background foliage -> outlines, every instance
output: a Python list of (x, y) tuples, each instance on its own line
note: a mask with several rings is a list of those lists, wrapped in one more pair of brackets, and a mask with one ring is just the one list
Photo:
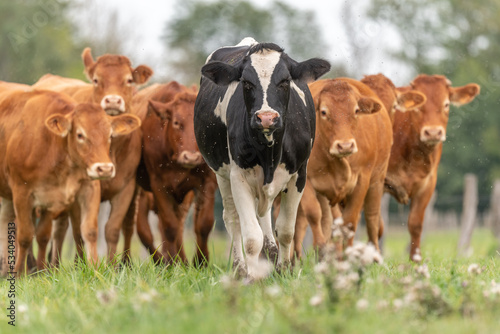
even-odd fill
[[(347, 37), (350, 51), (346, 57), (336, 61), (329, 76), (350, 76), (356, 78), (379, 71), (372, 55), (377, 52), (384, 54), (384, 61), (399, 69), (391, 77), (397, 84), (406, 84), (419, 73), (444, 74), (457, 86), (475, 82), (481, 85), (481, 95), (469, 105), (452, 109), (448, 129), (448, 135), (439, 172), (437, 207), (443, 209), (453, 209), (460, 211), (464, 173), (473, 173), (479, 176), (480, 210), (486, 210), (493, 180), (500, 177), (500, 114), (497, 110), (500, 99), (500, 64), (497, 59), (500, 52), (500, 0), (479, 0), (474, 2), (462, 0), (356, 0), (345, 3), (340, 14), (332, 12), (332, 21), (338, 16)], [(133, 57), (133, 41), (140, 38), (141, 28), (121, 21), (117, 11), (103, 11), (98, 1), (34, 0), (0, 1), (0, 80), (31, 84), (47, 72), (84, 79), (80, 53), (86, 45), (92, 47), (95, 56), (105, 53), (122, 53)], [(294, 59), (301, 60), (317, 56), (328, 58), (331, 53), (342, 53), (344, 46), (331, 39), (312, 11), (300, 10), (282, 1), (269, 2), (266, 6), (257, 6), (253, 2), (220, 0), (212, 1), (187, 0), (176, 2), (172, 9), (176, 14), (166, 23), (158, 50), (164, 50), (162, 57), (170, 73), (168, 80), (177, 80), (188, 85), (199, 82), (199, 69), (209, 54), (218, 47), (238, 43), (244, 36), (252, 36), (261, 41), (273, 41), (283, 47)]]

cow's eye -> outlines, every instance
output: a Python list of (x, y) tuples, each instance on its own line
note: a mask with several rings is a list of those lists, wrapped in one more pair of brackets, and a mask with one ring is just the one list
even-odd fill
[(80, 141), (84, 141), (85, 137), (82, 133), (77, 133), (77, 139)]
[(320, 111), (320, 113), (322, 117), (326, 117), (327, 115), (327, 111), (323, 109)]
[(133, 79), (131, 78), (130, 77), (127, 81), (127, 84), (130, 85), (133, 83)]
[(450, 104), (449, 102), (446, 102), (444, 106), (445, 109), (449, 108)]
[(253, 85), (253, 84), (247, 81), (243, 81), (243, 86), (245, 90), (252, 90), (254, 86)]
[(97, 85), (98, 83), (98, 79), (94, 78), (93, 81), (94, 85)]
[(283, 89), (285, 89), (289, 88), (290, 82), (290, 81), (286, 79), (286, 80), (281, 81), (278, 86)]
[(361, 111), (359, 107), (358, 106), (355, 110), (355, 114), (361, 113), (359, 112)]
[(180, 122), (176, 121), (174, 121), (173, 124), (174, 128), (180, 128)]

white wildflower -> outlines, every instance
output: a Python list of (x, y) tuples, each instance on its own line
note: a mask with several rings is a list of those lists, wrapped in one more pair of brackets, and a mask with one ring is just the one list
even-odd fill
[(309, 304), (312, 306), (318, 306), (323, 302), (323, 298), (320, 294), (316, 294), (309, 300)]
[(268, 287), (265, 289), (266, 294), (270, 296), (271, 297), (275, 297), (281, 294), (281, 288), (277, 285), (273, 285)]
[(395, 309), (397, 310), (401, 309), (404, 305), (404, 302), (400, 299), (394, 299), (392, 303)]
[(349, 262), (345, 261), (339, 261), (334, 263), (334, 268), (340, 273), (345, 273), (351, 270), (351, 265)]
[(489, 289), (483, 292), (484, 296), (487, 297), (491, 296), (494, 297), (500, 295), (500, 284), (496, 283), (493, 279), (490, 284), (490, 285)]
[(328, 268), (329, 268), (328, 264), (326, 262), (322, 261), (315, 265), (314, 270), (315, 273), (318, 274), (323, 274), (328, 272)]
[(356, 308), (359, 310), (366, 310), (368, 308), (369, 304), (368, 300), (364, 299), (359, 299), (356, 304)]
[(472, 275), (478, 275), (482, 272), (482, 268), (477, 264), (475, 263), (471, 264), (470, 264), (467, 270), (468, 273)]
[(269, 261), (265, 260), (260, 260), (259, 259), (258, 264), (253, 272), (249, 276), (254, 280), (260, 280), (265, 278), (269, 276), (270, 275), (274, 268), (274, 267)]
[(19, 313), (23, 313), (27, 312), (29, 308), (28, 307), (26, 304), (20, 304), (18, 307), (18, 309)]
[(425, 278), (430, 278), (430, 275), (429, 270), (426, 264), (424, 264), (422, 265), (417, 267), (416, 269), (416, 273)]

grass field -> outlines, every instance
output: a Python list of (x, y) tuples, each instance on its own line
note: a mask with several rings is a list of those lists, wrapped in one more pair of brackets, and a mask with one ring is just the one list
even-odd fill
[(231, 278), (226, 250), (226, 239), (221, 236), (212, 238), (211, 244), (213, 256), (208, 268), (200, 269), (181, 265), (166, 269), (154, 266), (150, 261), (135, 260), (131, 268), (118, 270), (102, 265), (96, 270), (83, 264), (75, 265), (68, 259), (58, 271), (40, 273), (15, 281), (16, 327), (9, 326), (6, 314), (10, 299), (7, 295), (10, 285), (4, 278), (0, 282), (0, 306), (3, 311), (0, 323), (0, 333), (261, 333), (498, 333), (500, 329), (500, 286), (491, 282), (500, 282), (500, 260), (496, 242), (488, 230), (477, 230), (472, 241), (473, 254), (468, 258), (456, 258), (457, 233), (447, 232), (428, 233), (423, 242), (424, 267), (408, 263), (406, 251), (407, 233), (394, 231), (387, 237), (384, 263), (372, 265), (356, 271), (360, 279), (350, 286), (333, 285), (340, 272), (329, 268), (321, 271), (312, 252), (293, 271), (282, 276), (275, 274), (261, 281), (249, 285)]

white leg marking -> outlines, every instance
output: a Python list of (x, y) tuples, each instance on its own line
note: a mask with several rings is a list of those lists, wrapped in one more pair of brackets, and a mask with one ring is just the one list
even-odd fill
[(252, 278), (259, 276), (259, 265), (258, 260), (263, 244), (263, 234), (258, 222), (256, 214), (255, 195), (243, 174), (241, 169), (235, 166), (231, 171), (230, 179), (232, 192), (234, 197), (234, 203), (240, 219), (242, 233), (248, 271), (248, 276)]
[(296, 185), (296, 181), (298, 177), (298, 174), (294, 174), (288, 183), (286, 193), (282, 193), (280, 211), (276, 223), (276, 233), (279, 244), (279, 251), (278, 264), (283, 264), (290, 261), (290, 248), (294, 235), (297, 210), (302, 196), (302, 192), (298, 192)]

